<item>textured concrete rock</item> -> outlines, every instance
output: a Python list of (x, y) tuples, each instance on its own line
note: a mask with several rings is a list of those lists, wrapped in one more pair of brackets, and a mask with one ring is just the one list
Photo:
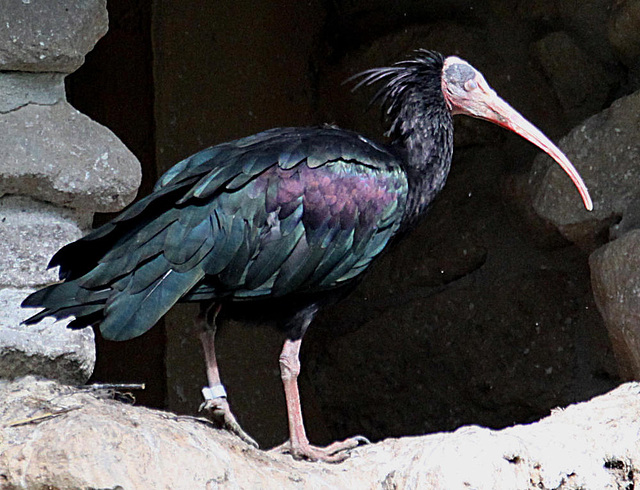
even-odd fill
[(0, 114), (11, 111), (31, 103), (49, 105), (53, 104), (65, 99), (64, 74), (58, 73), (38, 73), (16, 72), (0, 72)]
[(555, 32), (548, 35), (533, 45), (533, 51), (546, 76), (550, 81), (557, 97), (571, 123), (575, 124), (602, 109), (615, 82), (615, 78), (595, 59), (587, 53), (565, 32)]
[(85, 55), (106, 32), (108, 28), (108, 20), (105, 0), (2, 0), (0, 7), (0, 71), (23, 71), (71, 73), (82, 65)]
[(63, 383), (80, 384), (85, 383), (92, 374), (95, 363), (95, 353), (94, 334), (90, 328), (77, 331), (65, 328), (69, 321), (54, 322), (50, 317), (33, 326), (20, 325), (21, 321), (38, 310), (32, 309), (22, 309), (19, 304), (33, 290), (23, 289), (5, 288), (0, 290), (0, 363), (0, 378), (12, 379), (28, 375), (34, 375), (58, 380)]
[(535, 159), (531, 180), (536, 189), (535, 208), (538, 214), (555, 225), (565, 237), (575, 242), (590, 242), (597, 235), (608, 230), (609, 226), (625, 213), (626, 209), (640, 194), (640, 91), (617, 100), (609, 108), (590, 118), (570, 132), (559, 144), (584, 178), (594, 200), (594, 209), (591, 213), (584, 209), (571, 181), (550, 158), (542, 154)]
[(28, 195), (56, 204), (94, 212), (118, 211), (134, 198), (141, 179), (140, 165), (136, 158), (112, 132), (77, 111), (66, 102), (62, 101), (54, 105), (44, 106), (30, 104), (20, 109), (0, 116), (0, 150), (4, 156), (0, 170), (0, 194), (19, 194)]
[(333, 489), (410, 488), (454, 490), (469, 488), (503, 490), (521, 489), (592, 490), (633, 488), (640, 459), (640, 385), (631, 383), (590, 401), (556, 411), (541, 422), (495, 431), (475, 426), (464, 427), (452, 433), (441, 433), (412, 438), (390, 439), (353, 450), (351, 458), (338, 465), (314, 464), (293, 461), (289, 456), (266, 453), (248, 446), (236, 438), (196, 420), (98, 398), (90, 393), (50, 382), (26, 378), (0, 386), (0, 477), (4, 486), (17, 489), (46, 488), (224, 488)]
[(30, 287), (58, 281), (57, 270), (47, 270), (47, 264), (54, 253), (64, 245), (79, 238), (90, 228), (92, 213), (63, 208), (32, 200), (31, 198), (19, 196), (5, 196), (0, 199), (0, 287)]
[(634, 230), (602, 247), (593, 253), (590, 258), (594, 296), (599, 310), (606, 324), (619, 367), (620, 375), (627, 380), (640, 379), (640, 230)]

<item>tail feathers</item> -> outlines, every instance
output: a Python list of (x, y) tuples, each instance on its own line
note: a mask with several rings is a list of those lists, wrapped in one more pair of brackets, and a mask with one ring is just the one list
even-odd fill
[(78, 318), (93, 314), (104, 309), (105, 304), (110, 292), (109, 290), (91, 291), (82, 288), (74, 281), (64, 283), (54, 284), (33, 293), (23, 300), (22, 307), (40, 307), (44, 309), (40, 312), (26, 319), (23, 323), (29, 325), (37, 323), (46, 317), (51, 316), (59, 320), (71, 316)]
[[(204, 277), (202, 269), (198, 267), (186, 272), (177, 272), (168, 267), (161, 275), (149, 274), (153, 261), (129, 275), (127, 285), (123, 279), (116, 286), (96, 291), (89, 291), (78, 285), (78, 280), (55, 284), (33, 293), (23, 301), (22, 307), (43, 307), (43, 310), (23, 321), (27, 325), (34, 324), (49, 316), (59, 319), (75, 316), (75, 320), (68, 324), (70, 328), (76, 329), (99, 323), (103, 337), (112, 340), (127, 340), (141, 335), (151, 328), (177, 301)], [(149, 281), (144, 285), (145, 280)]]
[[(56, 318), (58, 320), (73, 316), (77, 319), (100, 312), (104, 309), (104, 303), (100, 303), (96, 304), (86, 304), (65, 308), (60, 308), (55, 310), (45, 309), (39, 313), (30, 317), (23, 321), (24, 324), (29, 325), (35, 324), (49, 316)], [(68, 325), (71, 328), (82, 328), (92, 323), (84, 324), (80, 327), (78, 322), (74, 319), (75, 325)]]
[(109, 295), (109, 289), (102, 288), (99, 290), (93, 290), (82, 288), (76, 280), (54, 284), (37, 291), (33, 293), (23, 300), (22, 307), (41, 307), (58, 308), (99, 301), (105, 302)]
[(99, 327), (104, 338), (112, 340), (127, 340), (141, 335), (147, 331), (181, 298), (205, 276), (200, 266), (185, 272), (177, 272), (169, 267), (164, 273), (142, 288), (136, 279), (135, 275), (145, 276), (144, 267), (137, 271), (126, 287), (112, 296), (107, 303), (105, 310), (105, 317)]

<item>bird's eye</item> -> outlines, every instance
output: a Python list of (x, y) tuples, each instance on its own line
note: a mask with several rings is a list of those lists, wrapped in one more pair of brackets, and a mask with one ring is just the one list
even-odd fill
[(469, 92), (478, 88), (478, 85), (475, 79), (469, 79), (464, 83), (464, 87), (465, 91)]

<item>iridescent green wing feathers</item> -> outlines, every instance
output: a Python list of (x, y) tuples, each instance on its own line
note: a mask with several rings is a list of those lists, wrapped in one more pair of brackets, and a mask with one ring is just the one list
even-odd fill
[(104, 337), (123, 341), (146, 332), (177, 300), (236, 299), (275, 297), (334, 288), (358, 276), (383, 249), (400, 225), (407, 192), (407, 179), (390, 153), (356, 134), (326, 127), (322, 128), (280, 128), (204, 150), (172, 167), (158, 182), (152, 194), (133, 205), (115, 219), (80, 240), (61, 249), (51, 260), (51, 266), (59, 265), (63, 282), (38, 291), (25, 300), (24, 305), (45, 307), (44, 311), (27, 320), (32, 324), (47, 316), (61, 318), (75, 314), (75, 328), (98, 322)]

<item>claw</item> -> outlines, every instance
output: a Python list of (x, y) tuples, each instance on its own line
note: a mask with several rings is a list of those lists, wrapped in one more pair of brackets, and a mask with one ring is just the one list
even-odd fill
[(272, 449), (268, 452), (273, 452), (285, 454), (289, 454), (298, 460), (319, 461), (330, 463), (340, 463), (350, 457), (350, 451), (360, 445), (369, 444), (370, 442), (365, 436), (355, 436), (343, 441), (337, 441), (325, 447), (313, 446), (307, 443), (302, 443), (294, 446), (289, 440), (283, 444)]
[(258, 443), (242, 429), (231, 411), (226, 397), (220, 397), (212, 399), (208, 399), (200, 405), (199, 411), (204, 411), (208, 413), (212, 419), (225, 429), (234, 434), (248, 444), (256, 448), (259, 448)]
[(357, 435), (350, 438), (360, 443), (357, 445), (366, 445), (371, 444), (371, 441), (366, 437), (361, 435)]

